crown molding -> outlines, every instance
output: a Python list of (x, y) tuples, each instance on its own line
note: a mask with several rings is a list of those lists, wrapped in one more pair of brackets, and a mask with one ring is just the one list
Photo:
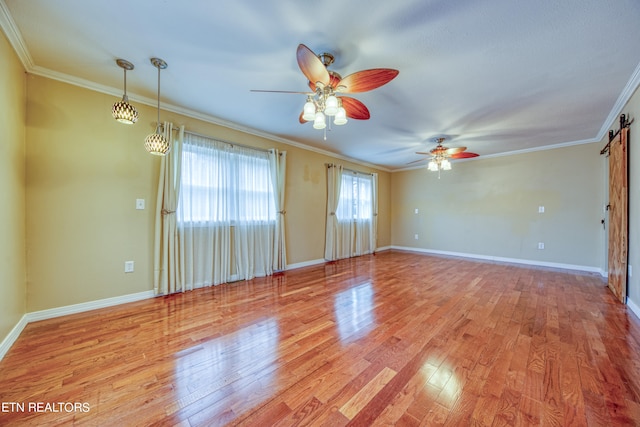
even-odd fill
[(597, 137), (597, 141), (602, 141), (608, 133), (608, 130), (612, 128), (617, 121), (623, 109), (627, 104), (637, 89), (640, 84), (640, 63), (639, 63), (622, 91), (612, 109), (603, 124)]
[(27, 72), (34, 68), (34, 63), (19, 30), (12, 17), (8, 8), (3, 0), (0, 0), (0, 25), (7, 38), (23, 65), (23, 66)]

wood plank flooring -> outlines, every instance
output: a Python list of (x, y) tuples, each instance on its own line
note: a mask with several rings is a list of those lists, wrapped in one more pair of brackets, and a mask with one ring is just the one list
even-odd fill
[(250, 426), (440, 426), (640, 426), (640, 321), (625, 306), (618, 303), (598, 275), (431, 256), (397, 251), (388, 252), (289, 271), (282, 275), (217, 286), (29, 324), (0, 364), (0, 425), (199, 426), (231, 425)]

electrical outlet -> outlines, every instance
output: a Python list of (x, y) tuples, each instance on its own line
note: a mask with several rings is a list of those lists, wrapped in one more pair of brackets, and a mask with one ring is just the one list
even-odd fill
[(145, 208), (145, 199), (136, 199), (136, 209), (139, 210), (144, 210)]
[(543, 206), (539, 206), (538, 211), (540, 213), (544, 213), (545, 211), (545, 207)]
[(124, 272), (126, 273), (130, 273), (134, 272), (134, 261), (125, 261), (124, 266)]
[(418, 238), (418, 234), (415, 234), (414, 237), (415, 240), (418, 240), (419, 236)]
[(419, 209), (417, 208), (415, 208), (414, 213), (417, 214), (419, 213)]
[(539, 242), (538, 244), (538, 248), (539, 250), (543, 250), (545, 247), (544, 243), (543, 242)]

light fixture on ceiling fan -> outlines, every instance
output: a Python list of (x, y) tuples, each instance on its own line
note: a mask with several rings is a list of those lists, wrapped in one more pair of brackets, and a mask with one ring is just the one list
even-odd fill
[(112, 110), (112, 116), (119, 122), (127, 124), (132, 124), (136, 122), (138, 118), (138, 112), (135, 107), (130, 104), (129, 105), (126, 87), (126, 72), (134, 69), (134, 65), (129, 61), (122, 59), (117, 59), (116, 64), (124, 70), (124, 94), (121, 101), (114, 103)]
[[(427, 169), (430, 171), (438, 172), (438, 178), (440, 178), (440, 172), (443, 170), (451, 170), (451, 163), (449, 159), (457, 159), (477, 157), (480, 156), (475, 153), (467, 152), (465, 147), (446, 148), (441, 144), (447, 139), (443, 137), (439, 137), (432, 140), (437, 143), (437, 146), (428, 152), (416, 152), (416, 154), (425, 155), (430, 155), (431, 157), (427, 165)], [(416, 161), (420, 163), (423, 159)]]
[[(325, 85), (321, 82), (316, 82), (315, 87), (315, 93), (312, 95), (308, 95), (307, 100), (303, 108), (302, 119), (306, 121), (313, 121), (313, 127), (320, 130), (326, 128), (326, 116), (334, 117), (334, 125), (343, 125), (347, 123), (347, 116), (345, 108), (343, 107), (341, 99), (335, 95), (334, 88), (330, 85)], [(328, 53), (324, 53), (318, 56), (325, 68), (334, 62), (334, 56)], [(328, 72), (333, 75), (338, 82), (342, 78), (336, 72)]]
[(307, 99), (299, 118), (300, 123), (312, 122), (315, 129), (325, 129), (327, 124), (327, 117), (334, 117), (333, 121), (334, 125), (343, 125), (347, 123), (347, 117), (360, 120), (366, 120), (370, 118), (370, 113), (366, 106), (355, 98), (336, 95), (340, 93), (356, 93), (369, 91), (377, 88), (389, 82), (399, 74), (399, 70), (382, 68), (365, 70), (353, 73), (343, 78), (336, 72), (326, 68), (334, 62), (334, 56), (328, 53), (317, 55), (304, 44), (300, 44), (297, 49), (297, 61), (300, 69), (308, 80), (308, 84), (312, 92), (281, 91), (273, 90), (251, 90), (255, 92), (268, 92), (306, 94)]
[[(440, 138), (437, 140), (438, 144), (437, 147), (429, 151), (432, 156), (427, 166), (428, 170), (432, 171), (451, 170), (451, 164), (447, 157), (449, 153), (449, 150), (460, 150), (458, 149), (448, 149), (442, 146), (442, 142), (444, 141), (444, 138)], [(461, 152), (462, 151), (466, 148), (462, 148)]]
[(157, 58), (151, 58), (150, 61), (158, 70), (158, 82), (157, 89), (158, 87), (157, 100), (157, 123), (155, 132), (147, 136), (144, 143), (145, 148), (150, 154), (164, 156), (170, 151), (170, 146), (167, 140), (160, 132), (161, 127), (160, 118), (160, 69), (167, 69), (167, 64), (164, 60)]

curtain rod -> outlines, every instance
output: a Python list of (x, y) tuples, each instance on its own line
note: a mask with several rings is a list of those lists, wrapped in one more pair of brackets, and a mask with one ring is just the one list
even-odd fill
[[(188, 133), (195, 136), (212, 140), (233, 146), (236, 146), (262, 152), (269, 152), (269, 149), (258, 148), (238, 143), (232, 142), (217, 138), (211, 136), (190, 131), (185, 130), (184, 133)], [(178, 131), (180, 127), (175, 125), (176, 124), (171, 123), (174, 131)], [(161, 126), (164, 131), (164, 124), (161, 124)]]
[[(351, 169), (343, 167), (343, 170), (346, 171), (358, 174), (369, 175), (374, 175), (374, 173), (370, 172), (364, 172)], [(324, 164), (328, 167), (334, 167), (338, 165), (331, 163), (330, 163), (326, 163)]]

